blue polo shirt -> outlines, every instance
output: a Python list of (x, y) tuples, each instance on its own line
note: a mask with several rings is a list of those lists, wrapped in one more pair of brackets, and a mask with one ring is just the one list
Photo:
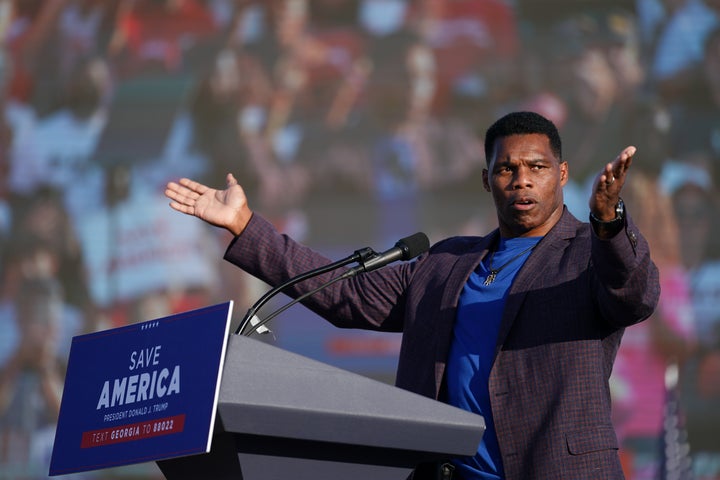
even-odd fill
[[(460, 296), (456, 321), (454, 327), (454, 336), (447, 364), (448, 403), (484, 416), (486, 429), (476, 456), (456, 459), (454, 462), (462, 478), (467, 480), (482, 479), (504, 479), (504, 473), (489, 400), (488, 380), (493, 361), (496, 342), (508, 292), (513, 280), (532, 250), (542, 237), (517, 237), (500, 240), (494, 255), (488, 255), (471, 274)], [(483, 284), (490, 273), (490, 262), (494, 269), (500, 269), (493, 283), (487, 286)]]

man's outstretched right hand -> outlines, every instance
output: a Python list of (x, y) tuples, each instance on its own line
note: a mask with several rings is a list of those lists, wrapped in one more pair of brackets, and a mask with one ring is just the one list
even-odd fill
[(229, 173), (226, 178), (227, 187), (223, 190), (217, 190), (184, 177), (177, 182), (169, 182), (166, 187), (165, 194), (171, 201), (170, 205), (174, 210), (197, 217), (212, 225), (227, 229), (234, 235), (239, 235), (244, 230), (252, 216), (252, 212), (247, 203), (247, 198), (244, 191), (234, 176)]

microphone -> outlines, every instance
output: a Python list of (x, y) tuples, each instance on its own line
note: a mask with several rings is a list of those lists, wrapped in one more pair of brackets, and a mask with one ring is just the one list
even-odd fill
[[(259, 321), (257, 317), (256, 312), (273, 297), (282, 291), (302, 281), (339, 268), (354, 262), (363, 262), (364, 260), (377, 255), (372, 249), (366, 247), (357, 250), (352, 254), (342, 259), (321, 267), (303, 273), (289, 279), (283, 283), (273, 288), (267, 292), (247, 311), (235, 333), (236, 335), (242, 333), (245, 329), (249, 322), (255, 327)], [(259, 325), (257, 329), (259, 333), (266, 333), (267, 329), (260, 331)]]
[[(310, 296), (339, 281), (355, 276), (360, 273), (364, 273), (381, 268), (393, 262), (400, 260), (410, 260), (429, 250), (429, 240), (426, 234), (419, 232), (398, 241), (393, 248), (379, 254), (370, 255), (366, 260), (362, 255), (357, 261), (361, 264), (359, 266), (349, 269), (344, 273), (331, 279), (320, 286), (299, 296), (261, 320), (254, 313), (257, 309), (249, 311), (246, 320), (236, 333), (242, 333), (246, 324), (251, 323), (254, 328), (247, 333), (249, 337), (253, 332), (264, 333), (270, 332), (264, 325), (272, 319), (292, 306)], [(361, 251), (367, 256), (367, 248)], [(329, 270), (325, 268), (324, 272)]]
[(416, 257), (428, 250), (430, 246), (428, 236), (421, 231), (410, 236), (398, 240), (393, 248), (364, 260), (360, 260), (360, 265), (349, 271), (358, 271), (349, 276), (353, 276), (357, 273), (366, 273), (383, 267), (398, 260), (406, 261)]

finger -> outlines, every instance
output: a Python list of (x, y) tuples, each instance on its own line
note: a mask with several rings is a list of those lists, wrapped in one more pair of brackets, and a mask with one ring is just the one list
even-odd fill
[(210, 188), (200, 183), (186, 178), (182, 178), (179, 180), (179, 184), (193, 192), (198, 193), (196, 194), (201, 195), (206, 192)]
[(613, 173), (617, 176), (624, 175), (627, 170), (632, 162), (632, 158), (635, 154), (637, 150), (635, 146), (629, 146), (624, 149), (620, 154), (614, 163), (616, 164), (613, 169)]
[(615, 166), (613, 163), (608, 163), (605, 167), (603, 172), (600, 177), (600, 185), (607, 187), (611, 185), (615, 182), (616, 178), (615, 171), (614, 172)]
[(237, 180), (232, 173), (228, 173), (226, 177), (226, 183), (228, 187), (233, 186), (238, 184), (238, 182)]
[(166, 186), (166, 191), (168, 191), (172, 192), (176, 194), (184, 194), (189, 192), (190, 190), (187, 188), (175, 182), (168, 182)]
[(167, 197), (173, 200), (177, 200), (177, 199), (181, 198), (180, 191), (181, 187), (174, 182), (169, 182), (166, 186), (164, 193)]
[(171, 182), (167, 184), (165, 191), (165, 195), (173, 200), (180, 202), (194, 201), (198, 196), (198, 194), (174, 182)]
[(171, 201), (170, 203), (170, 207), (177, 211), (187, 214), (194, 215), (194, 210), (195, 212), (194, 206), (185, 204), (186, 203), (181, 203), (177, 201)]
[(170, 205), (173, 209), (189, 215), (195, 215), (195, 209), (196, 201), (200, 196), (199, 194), (181, 186), (170, 182), (165, 191), (166, 196), (171, 199)]
[(621, 156), (628, 160), (632, 158), (635, 154), (637, 150), (635, 146), (629, 146), (625, 148), (621, 154)]

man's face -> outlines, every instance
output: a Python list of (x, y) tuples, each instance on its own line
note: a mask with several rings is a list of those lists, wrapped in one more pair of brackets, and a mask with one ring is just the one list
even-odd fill
[(505, 237), (544, 236), (561, 217), (563, 209), (563, 197), (562, 188), (568, 181), (568, 169), (566, 161), (561, 163), (551, 150), (549, 139), (543, 134), (523, 134), (500, 138), (495, 142), (493, 155), (488, 161), (488, 169), (483, 171), (483, 181), (485, 189), (491, 192), (496, 208), (501, 236)]

